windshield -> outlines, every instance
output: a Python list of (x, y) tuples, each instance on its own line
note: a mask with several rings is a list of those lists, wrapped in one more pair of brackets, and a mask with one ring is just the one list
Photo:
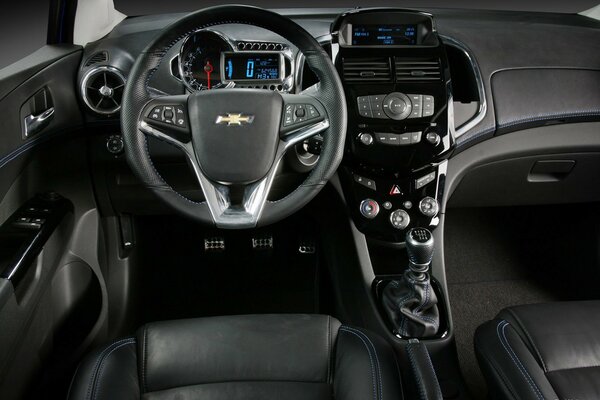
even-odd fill
[[(598, 0), (465, 0), (437, 0), (415, 1), (383, 0), (294, 0), (290, 1), (278, 0), (246, 0), (237, 2), (271, 9), (292, 8), (352, 8), (357, 6), (366, 7), (385, 6), (420, 9), (435, 8), (455, 8), (545, 12), (568, 13), (577, 13), (592, 8), (597, 4)], [(223, 5), (224, 1), (202, 0), (173, 0), (152, 2), (147, 0), (114, 0), (115, 8), (128, 16), (184, 12), (188, 12), (213, 5)]]

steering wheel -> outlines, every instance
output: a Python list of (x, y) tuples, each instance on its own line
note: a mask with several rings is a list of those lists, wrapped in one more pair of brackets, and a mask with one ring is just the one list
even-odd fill
[[(121, 122), (126, 158), (133, 171), (150, 190), (179, 213), (201, 222), (213, 224), (220, 228), (233, 229), (251, 228), (276, 222), (294, 213), (313, 199), (335, 172), (343, 156), (347, 119), (347, 111), (342, 83), (328, 55), (310, 34), (290, 19), (263, 9), (245, 6), (217, 6), (189, 14), (166, 28), (142, 51), (132, 68), (123, 96)], [(207, 90), (187, 95), (165, 96), (156, 97), (149, 92), (148, 83), (170, 48), (193, 32), (213, 26), (232, 23), (253, 25), (275, 32), (292, 43), (304, 54), (307, 64), (317, 76), (319, 83), (312, 91), (299, 94), (283, 94), (275, 91), (250, 89), (229, 89)], [(183, 196), (166, 183), (154, 166), (149, 154), (146, 135), (152, 136), (175, 146), (184, 152), (204, 194), (205, 202), (195, 202)], [(319, 133), (324, 137), (319, 160), (304, 182), (284, 198), (269, 202), (268, 195), (280, 163), (285, 153), (299, 143)], [(160, 123), (153, 116), (155, 111), (175, 113), (171, 124)], [(311, 112), (310, 118), (298, 118), (294, 111), (298, 108)]]

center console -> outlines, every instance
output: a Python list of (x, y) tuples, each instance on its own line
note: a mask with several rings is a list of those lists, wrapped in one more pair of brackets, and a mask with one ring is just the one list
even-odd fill
[(407, 231), (413, 227), (434, 228), (438, 224), (448, 157), (454, 145), (452, 126), (449, 121), (452, 117), (450, 81), (446, 53), (436, 31), (433, 17), (426, 13), (393, 9), (358, 9), (340, 15), (332, 25), (332, 35), (334, 62), (343, 81), (349, 109), (347, 153), (340, 174), (342, 185), (355, 225), (369, 238), (392, 242), (403, 242)]

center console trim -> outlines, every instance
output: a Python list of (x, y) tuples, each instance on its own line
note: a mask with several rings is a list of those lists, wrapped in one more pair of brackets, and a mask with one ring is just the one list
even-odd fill
[[(468, 60), (474, 73), (479, 99), (479, 106), (476, 114), (469, 120), (458, 127), (454, 127), (455, 138), (458, 138), (466, 133), (482, 121), (487, 113), (487, 101), (484, 83), (479, 66), (471, 52), (465, 44), (451, 37), (439, 33), (439, 35), (445, 45), (453, 46), (464, 53)], [(454, 124), (454, 119), (452, 118), (450, 123)]]

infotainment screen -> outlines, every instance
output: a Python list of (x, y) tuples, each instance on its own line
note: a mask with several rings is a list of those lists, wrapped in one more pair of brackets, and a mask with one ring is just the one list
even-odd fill
[(224, 76), (226, 81), (277, 81), (281, 80), (282, 71), (281, 58), (280, 53), (245, 53), (241, 52), (237, 53), (224, 53), (223, 57), (224, 71)]
[(352, 25), (352, 45), (360, 46), (379, 45), (413, 45), (417, 44), (417, 26), (412, 24), (390, 25)]

